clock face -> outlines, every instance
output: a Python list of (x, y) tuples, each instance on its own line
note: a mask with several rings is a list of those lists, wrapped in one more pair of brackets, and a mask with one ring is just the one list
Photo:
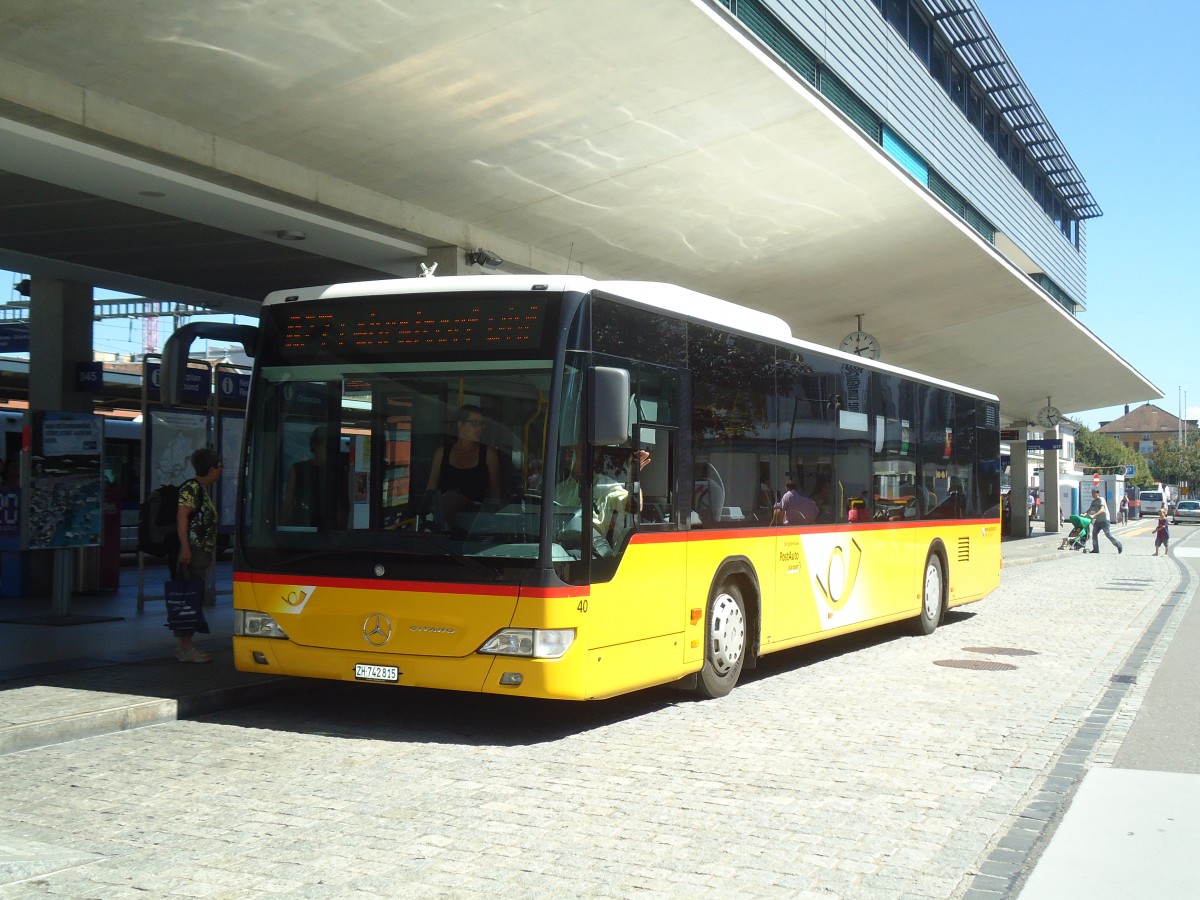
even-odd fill
[(839, 348), (844, 352), (871, 359), (878, 359), (880, 355), (880, 345), (876, 338), (866, 332), (858, 331), (846, 336), (842, 341)]
[(1055, 427), (1060, 423), (1063, 417), (1060, 411), (1056, 407), (1048, 406), (1038, 411), (1037, 423), (1048, 428)]

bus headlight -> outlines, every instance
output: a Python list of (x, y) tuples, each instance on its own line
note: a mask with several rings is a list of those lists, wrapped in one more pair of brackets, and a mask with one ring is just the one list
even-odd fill
[(550, 659), (559, 658), (565, 654), (573, 642), (575, 635), (575, 629), (534, 629), (510, 628), (498, 632), (486, 641), (477, 652), (487, 654)]
[(271, 616), (258, 611), (235, 609), (233, 632), (234, 636), (244, 636), (270, 638), (286, 639), (287, 635), (281, 627)]

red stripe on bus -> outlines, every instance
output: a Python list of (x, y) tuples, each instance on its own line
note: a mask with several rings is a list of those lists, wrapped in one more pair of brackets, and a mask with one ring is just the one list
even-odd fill
[(699, 541), (728, 540), (788, 535), (788, 536), (839, 532), (922, 528), (927, 530), (969, 526), (999, 526), (999, 519), (963, 519), (957, 520), (871, 521), (859, 523), (820, 523), (815, 526), (767, 526), (715, 529), (694, 529), (689, 532), (640, 532), (632, 537), (630, 543), (664, 543), (684, 540)]
[(315, 587), (336, 587), (346, 589), (406, 591), (416, 593), (460, 594), (523, 597), (547, 599), (590, 596), (590, 585), (582, 585), (558, 587), (525, 587), (517, 585), (507, 585), (501, 586), (471, 583), (449, 583), (361, 579), (363, 578), (310, 577), (241, 572), (234, 574), (234, 581), (248, 584), (295, 585), (300, 583), (309, 584)]
[(366, 590), (401, 590), (420, 593), (479, 594), (516, 597), (521, 587), (517, 585), (505, 585), (501, 586), (484, 584), (424, 582), (356, 578), (316, 577), (300, 575), (278, 575), (258, 573), (234, 572), (234, 582), (250, 584), (289, 585), (305, 584), (317, 587), (335, 587)]

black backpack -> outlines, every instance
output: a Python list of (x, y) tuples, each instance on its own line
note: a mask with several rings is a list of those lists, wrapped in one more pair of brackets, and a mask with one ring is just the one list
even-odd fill
[(138, 550), (152, 556), (168, 556), (178, 547), (177, 518), (179, 487), (169, 484), (162, 484), (148, 495), (139, 508), (138, 523)]

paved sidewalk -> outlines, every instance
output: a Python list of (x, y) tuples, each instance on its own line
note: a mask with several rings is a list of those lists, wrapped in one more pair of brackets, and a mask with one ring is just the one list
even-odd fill
[[(0, 623), (0, 754), (194, 716), (314, 687), (314, 682), (241, 673), (232, 668), (229, 646), (232, 618), (230, 595), (231, 565), (219, 565), (216, 606), (205, 609), (213, 634), (196, 636), (196, 645), (216, 654), (212, 664), (184, 664), (173, 658), (174, 639), (166, 628), (161, 589), (167, 573), (164, 566), (148, 566), (144, 573), (146, 599), (143, 613), (137, 612), (138, 567), (123, 567), (118, 591), (90, 596), (75, 595), (70, 612), (77, 617), (109, 620), (63, 625)], [(22, 599), (0, 598), (0, 618), (18, 620), (47, 614), (50, 602), (47, 598)]]
[[(1061, 553), (1079, 551), (1059, 551), (1058, 547), (1070, 531), (1070, 525), (1064, 524), (1059, 526), (1059, 532), (1045, 532), (1045, 522), (1035, 521), (1030, 537), (1024, 538), (1004, 538), (1002, 542), (1003, 565), (1007, 567), (1027, 564), (1054, 558)], [(1132, 537), (1153, 533), (1155, 520), (1145, 519), (1111, 526), (1114, 536), (1123, 542), (1127, 536)], [(1100, 545), (1101, 553), (1117, 553), (1116, 549), (1101, 536)]]

